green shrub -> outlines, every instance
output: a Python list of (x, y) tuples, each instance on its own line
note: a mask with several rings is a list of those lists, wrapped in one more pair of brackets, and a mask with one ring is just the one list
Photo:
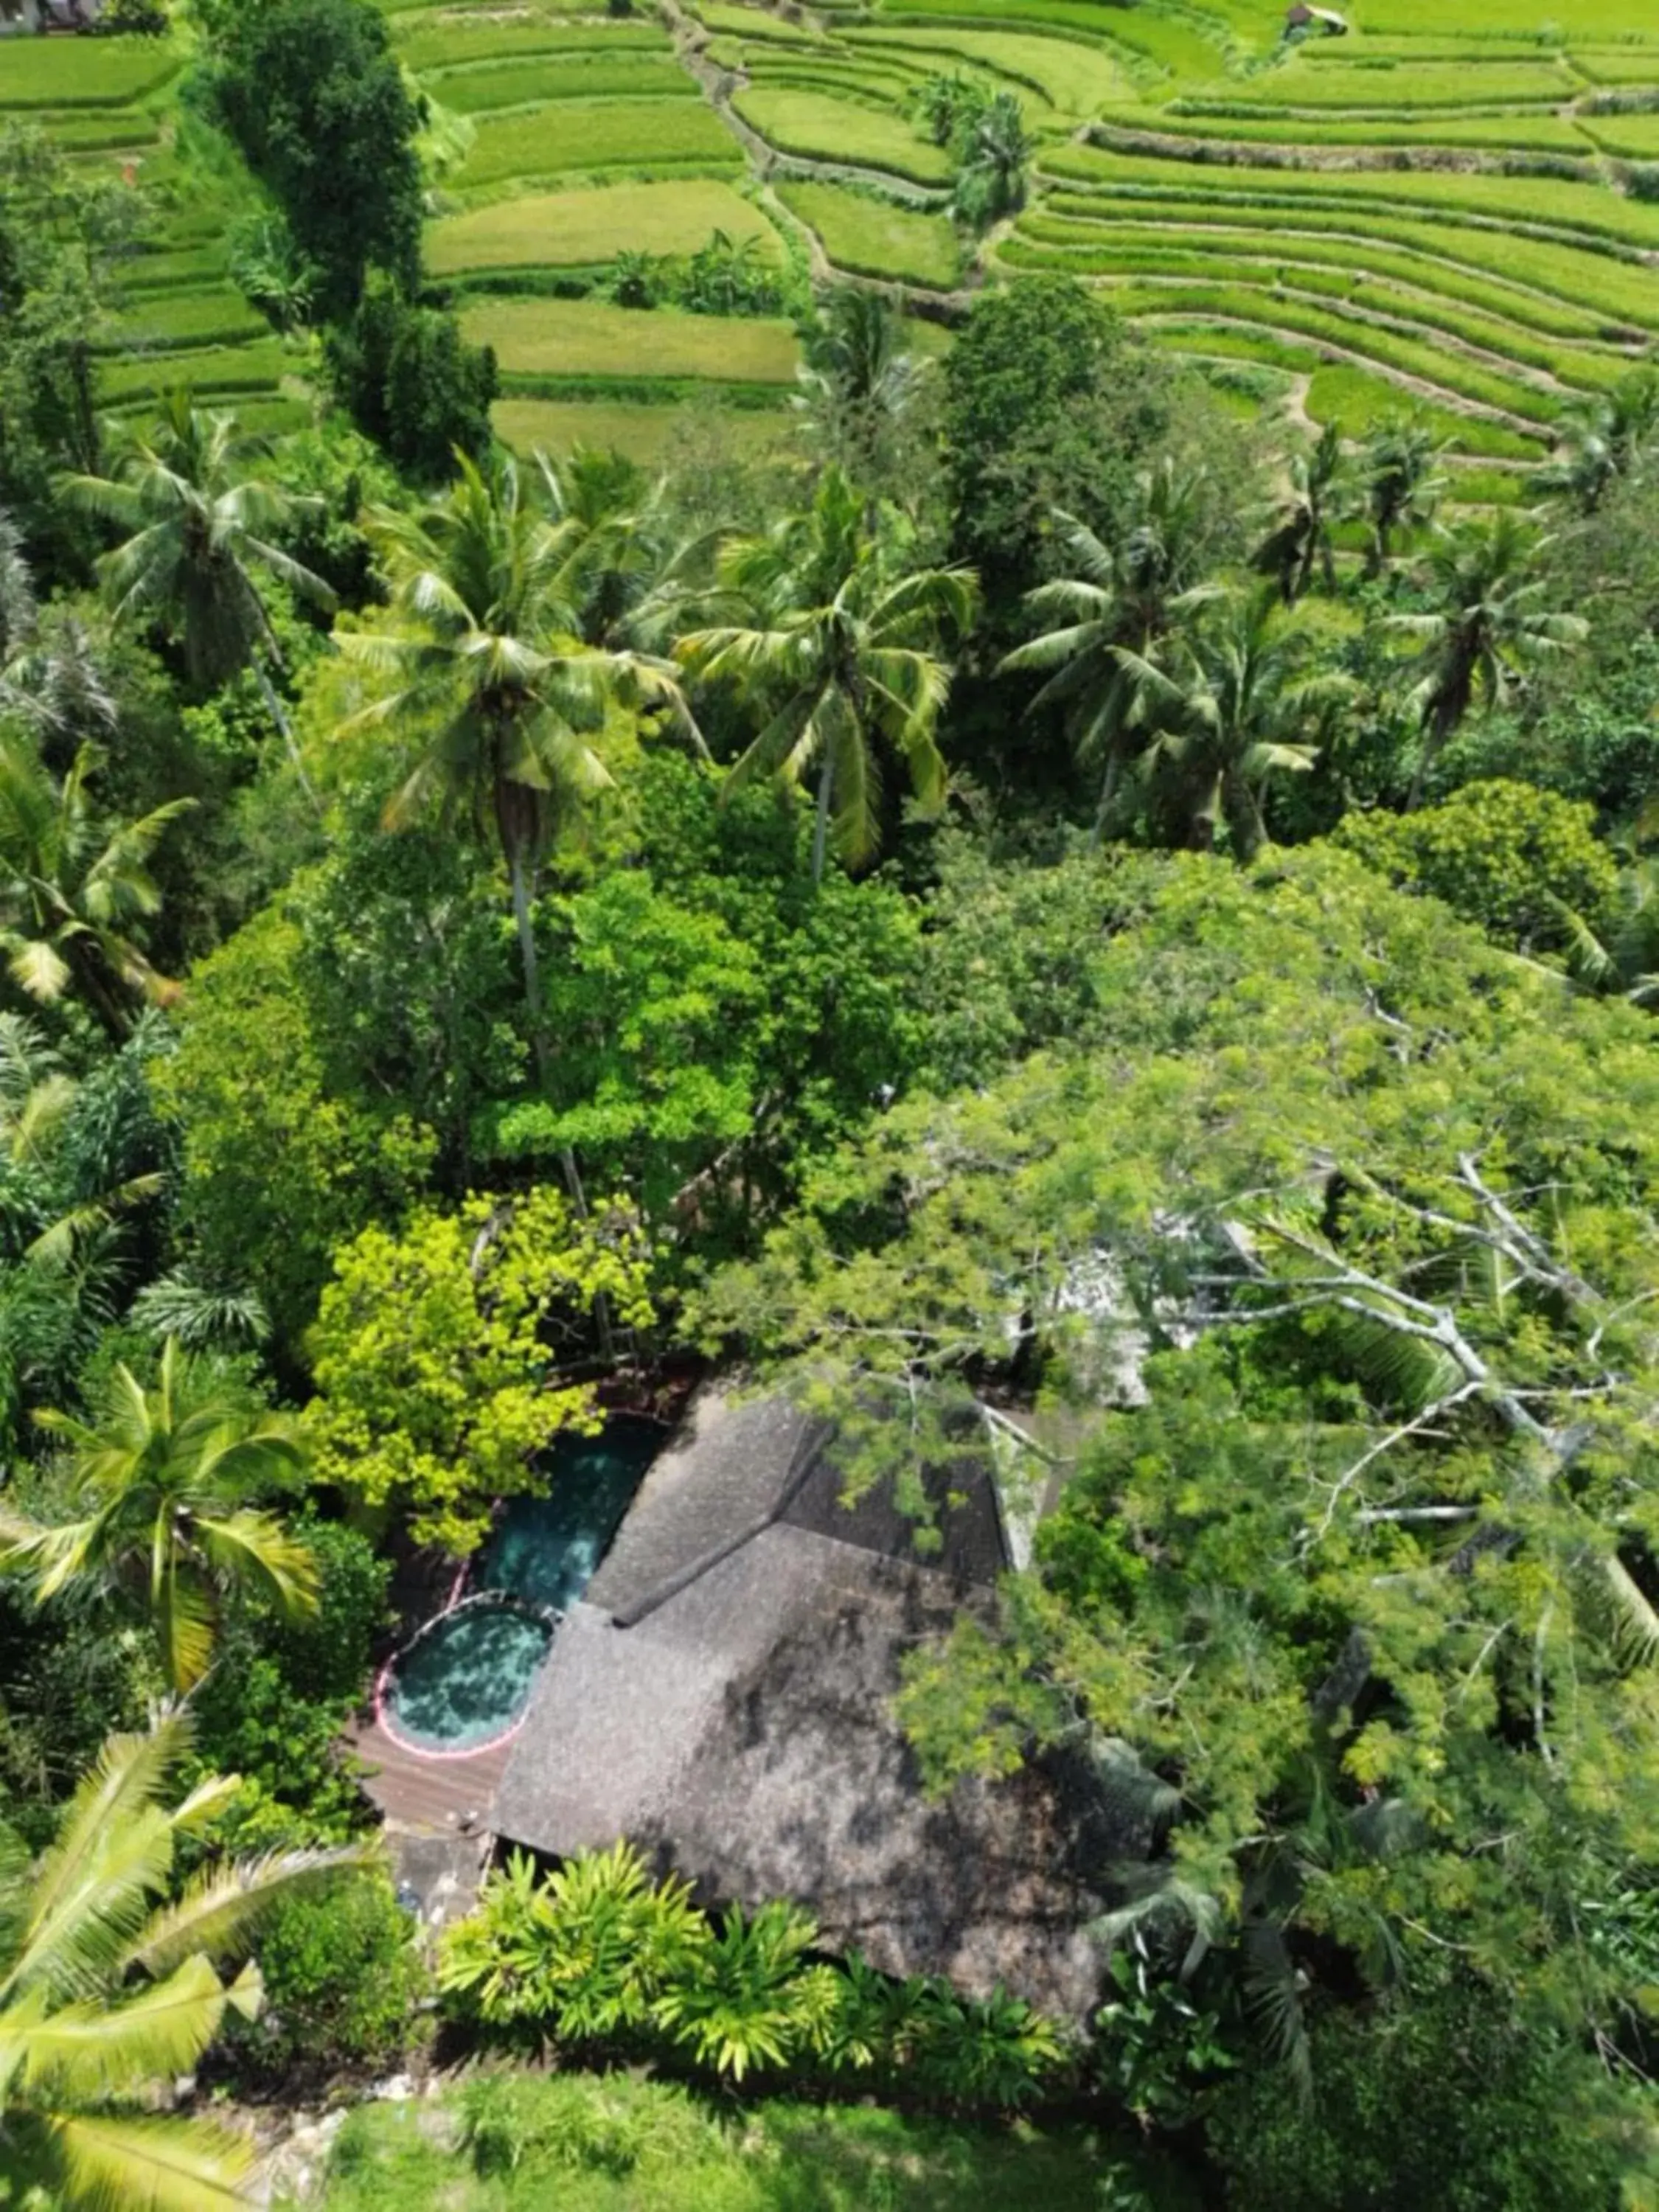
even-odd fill
[(155, 38), (166, 37), (171, 27), (167, 12), (161, 0), (106, 0), (93, 27), (94, 33), (102, 36), (128, 35)]
[(609, 1852), (582, 1854), (543, 1881), (529, 1856), (519, 1852), (485, 1884), (477, 1909), (445, 1935), (438, 1970), (439, 1986), (465, 2015), (492, 2027), (524, 2027), (575, 2039), (606, 2039), (647, 2024), (654, 2000), (707, 1931), (684, 1883), (652, 1884), (638, 1853), (620, 1842)]
[(1310, 2106), (1289, 2093), (1281, 2071), (1262, 2067), (1244, 2074), (1218, 2100), (1207, 2125), (1207, 2146), (1235, 2212), (1614, 2212), (1626, 2160), (1617, 2126), (1620, 2099), (1595, 2060), (1538, 2019), (1511, 2011), (1494, 1989), (1462, 1979), (1409, 1996), (1391, 2008), (1328, 2014), (1313, 2033), (1314, 2100)]
[(283, 1902), (262, 1926), (258, 1953), (266, 2002), (258, 2021), (235, 2031), (233, 2046), (254, 2073), (285, 2073), (295, 2069), (315, 2074), (370, 2069), (381, 2072), (399, 2061), (408, 2046), (430, 1979), (417, 1948), (415, 1923), (398, 1901), (384, 1872), (363, 1873), (321, 1893)]
[(395, 280), (377, 271), (370, 274), (351, 322), (330, 331), (324, 344), (333, 392), (363, 432), (406, 469), (425, 478), (441, 477), (452, 471), (455, 450), (482, 458), (490, 445), (489, 408), (499, 387), (493, 349), (468, 344), (453, 313), (421, 305), (405, 295)]
[(1442, 804), (1407, 816), (1349, 815), (1339, 827), (1334, 839), (1403, 888), (1435, 896), (1494, 938), (1528, 951), (1564, 942), (1564, 906), (1599, 933), (1611, 920), (1618, 871), (1612, 854), (1595, 836), (1592, 806), (1522, 782), (1493, 779), (1465, 785)]
[[(817, 1924), (799, 1905), (774, 1900), (749, 1915), (735, 1907), (715, 1921), (692, 1904), (688, 1887), (674, 1878), (653, 1884), (633, 1847), (620, 1842), (609, 1851), (580, 1855), (544, 1881), (521, 1853), (488, 1881), (475, 1911), (445, 1934), (438, 1966), (439, 1987), (460, 2016), (489, 2027), (567, 2043), (624, 2041), (637, 2048), (668, 2047), (716, 2075), (740, 2083), (753, 2073), (822, 2077), (855, 2075), (899, 2084), (953, 2106), (1008, 2110), (1032, 2101), (1060, 2076), (1069, 2055), (1060, 2028), (1005, 1992), (970, 2000), (932, 1978), (891, 1980), (854, 1955), (842, 1964), (813, 1960)], [(510, 2088), (480, 2089), (471, 2125), (476, 2154), (494, 2171), (512, 2170), (526, 2148)]]
[(804, 1960), (817, 1938), (817, 1925), (803, 1908), (774, 1899), (747, 1919), (739, 1906), (726, 1914), (717, 1933), (708, 1928), (653, 2006), (653, 2019), (705, 2064), (740, 2081), (751, 2069), (783, 2069), (800, 2050), (814, 2048), (834, 2016), (837, 1999), (833, 1971), (807, 1967)]

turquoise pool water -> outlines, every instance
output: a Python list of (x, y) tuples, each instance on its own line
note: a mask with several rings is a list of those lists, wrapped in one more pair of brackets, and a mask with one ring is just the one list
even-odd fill
[(563, 1438), (549, 1456), (547, 1496), (513, 1499), (483, 1553), (472, 1581), (475, 1590), (500, 1590), (521, 1604), (462, 1607), (397, 1659), (385, 1688), (385, 1711), (397, 1732), (422, 1748), (455, 1752), (483, 1744), (507, 1729), (525, 1708), (554, 1632), (541, 1613), (562, 1612), (583, 1595), (664, 1435), (656, 1423), (617, 1416), (597, 1437)]
[(656, 1424), (639, 1419), (616, 1418), (596, 1437), (562, 1439), (550, 1455), (548, 1495), (512, 1499), (484, 1553), (477, 1581), (480, 1587), (501, 1588), (535, 1604), (564, 1611), (581, 1595), (603, 1558), (646, 1470), (662, 1443), (662, 1431)]
[(483, 1744), (507, 1729), (526, 1704), (551, 1638), (550, 1627), (529, 1613), (511, 1607), (466, 1607), (449, 1616), (399, 1659), (386, 1692), (386, 1708), (398, 1732), (422, 1747), (453, 1752)]

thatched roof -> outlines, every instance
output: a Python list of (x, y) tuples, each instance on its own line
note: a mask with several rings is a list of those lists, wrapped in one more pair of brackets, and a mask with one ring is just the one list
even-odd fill
[(858, 1948), (886, 1971), (942, 1972), (972, 1991), (1000, 1983), (1057, 2011), (1081, 2014), (1095, 1996), (1100, 1961), (1081, 1923), (1102, 1907), (1083, 1875), (1114, 1853), (1088, 1794), (1055, 1765), (993, 1785), (962, 1784), (946, 1803), (930, 1802), (890, 1709), (902, 1655), (969, 1607), (985, 1606), (1005, 1557), (995, 1497), (986, 1471), (951, 1470), (963, 1502), (942, 1514), (943, 1549), (929, 1561), (915, 1556), (912, 1525), (878, 1492), (849, 1513), (819, 1430), (779, 1401), (734, 1406), (704, 1399), (684, 1436), (654, 1463), (602, 1570), (557, 1634), (498, 1795), (495, 1826), (502, 1836), (558, 1856), (628, 1837), (694, 1881), (709, 1900), (800, 1899), (815, 1912), (829, 1945)]

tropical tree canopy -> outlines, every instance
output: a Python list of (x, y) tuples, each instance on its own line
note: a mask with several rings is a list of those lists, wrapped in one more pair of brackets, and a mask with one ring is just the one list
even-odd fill
[(1072, 1484), (992, 1632), (970, 1620), (910, 1667), (906, 1723), (935, 1781), (1016, 1770), (1036, 1743), (1094, 1742), (1124, 1816), (1151, 1839), (1140, 1867), (1115, 1869), (1125, 1917), (1177, 1966), (1222, 1945), (1273, 2013), (1285, 2055), (1300, 2050), (1304, 2008), (1350, 1971), (1381, 1992), (1452, 1952), (1499, 1990), (1522, 1955), (1538, 2014), (1609, 2036), (1640, 2010), (1643, 1963), (1589, 1942), (1586, 1921), (1659, 1846), (1659, 1800), (1646, 1745), (1659, 1708), (1659, 1586), (1650, 1482), (1659, 1259), (1659, 1081), (1644, 1015), (1574, 1000), (1566, 984), (1334, 854), (1302, 854), (1232, 875), (1200, 859), (1103, 867), (1091, 1013), (1069, 1048), (1035, 1056), (978, 1092), (896, 1106), (864, 1145), (827, 1164), (760, 1261), (717, 1279), (702, 1314), (708, 1333), (768, 1346), (807, 1403), (840, 1415), (853, 1485), (958, 1450), (963, 1423), (1018, 1370), (1066, 1416)]
[(1147, 735), (1155, 714), (1142, 665), (1170, 636), (1217, 599), (1219, 586), (1204, 578), (1202, 564), (1208, 549), (1204, 483), (1199, 472), (1179, 471), (1170, 460), (1137, 477), (1132, 506), (1109, 545), (1074, 516), (1058, 511), (1054, 520), (1073, 574), (1048, 581), (1028, 595), (1026, 605), (1033, 617), (1058, 620), (1002, 659), (1003, 671), (1053, 672), (1032, 702), (1032, 713), (1054, 705), (1064, 712), (1079, 763), (1102, 778), (1092, 836), (1097, 845), (1105, 833), (1126, 766)]
[(934, 736), (951, 678), (938, 647), (971, 621), (976, 586), (969, 569), (912, 568), (905, 559), (903, 524), (890, 510), (869, 518), (863, 498), (842, 471), (832, 466), (823, 473), (809, 512), (789, 518), (765, 538), (739, 539), (721, 557), (721, 581), (750, 620), (688, 632), (676, 645), (678, 657), (705, 683), (731, 682), (763, 726), (730, 772), (733, 786), (770, 776), (793, 786), (817, 775), (813, 877), (820, 879), (830, 841), (849, 867), (866, 864), (880, 843), (881, 782), (874, 738), (879, 734), (899, 754), (919, 805), (936, 812), (945, 799), (946, 770)]
[(148, 864), (162, 836), (194, 803), (187, 798), (168, 802), (134, 822), (109, 821), (95, 809), (94, 784), (106, 757), (98, 746), (83, 743), (62, 780), (53, 776), (28, 738), (0, 735), (0, 944), (7, 950), (11, 978), (33, 1000), (49, 1006), (72, 988), (117, 1039), (131, 1030), (137, 1000), (164, 1001), (173, 992), (128, 932), (160, 909), (161, 896)]
[(203, 688), (222, 681), (262, 650), (280, 665), (282, 651), (254, 578), (262, 570), (300, 596), (327, 606), (333, 599), (328, 585), (275, 543), (275, 533), (293, 516), (297, 502), (248, 470), (269, 451), (264, 441), (242, 433), (231, 415), (198, 410), (183, 388), (167, 394), (158, 422), (119, 448), (112, 476), (69, 476), (61, 482), (64, 498), (123, 532), (123, 542), (103, 562), (104, 582), (118, 614), (159, 621), (180, 634), (191, 682)]

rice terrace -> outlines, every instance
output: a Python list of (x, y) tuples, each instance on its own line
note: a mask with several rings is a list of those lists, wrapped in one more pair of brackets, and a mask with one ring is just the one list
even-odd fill
[[(1345, 15), (1252, 0), (875, 0), (872, 6), (674, 0), (605, 15), (550, 1), (429, 7), (385, 0), (400, 59), (426, 98), (436, 155), (428, 265), (462, 306), (467, 337), (495, 346), (502, 374), (497, 424), (515, 444), (592, 439), (653, 458), (688, 396), (718, 393), (762, 447), (787, 406), (798, 351), (788, 319), (811, 278), (833, 273), (903, 287), (911, 309), (946, 325), (969, 291), (1012, 270), (1060, 270), (1087, 279), (1156, 342), (1195, 363), (1242, 413), (1262, 407), (1353, 435), (1406, 404), (1445, 440), (1455, 487), (1474, 505), (1518, 500), (1564, 410), (1614, 385), (1659, 331), (1659, 21), (1644, 0), (1596, 0), (1563, 26), (1540, 0), (1475, 0), (1453, 12), (1416, 0), (1353, 0)], [(140, 406), (176, 379), (270, 429), (303, 412), (303, 369), (229, 283), (223, 215), (197, 202), (179, 206), (136, 267), (101, 392), (116, 407)], [(40, 121), (82, 160), (131, 163), (164, 190), (175, 122), (173, 40), (12, 43), (0, 61), (0, 114)], [(933, 122), (940, 85), (1012, 97), (1027, 138), (1030, 179), (1019, 211), (974, 232), (951, 219), (951, 156)]]

